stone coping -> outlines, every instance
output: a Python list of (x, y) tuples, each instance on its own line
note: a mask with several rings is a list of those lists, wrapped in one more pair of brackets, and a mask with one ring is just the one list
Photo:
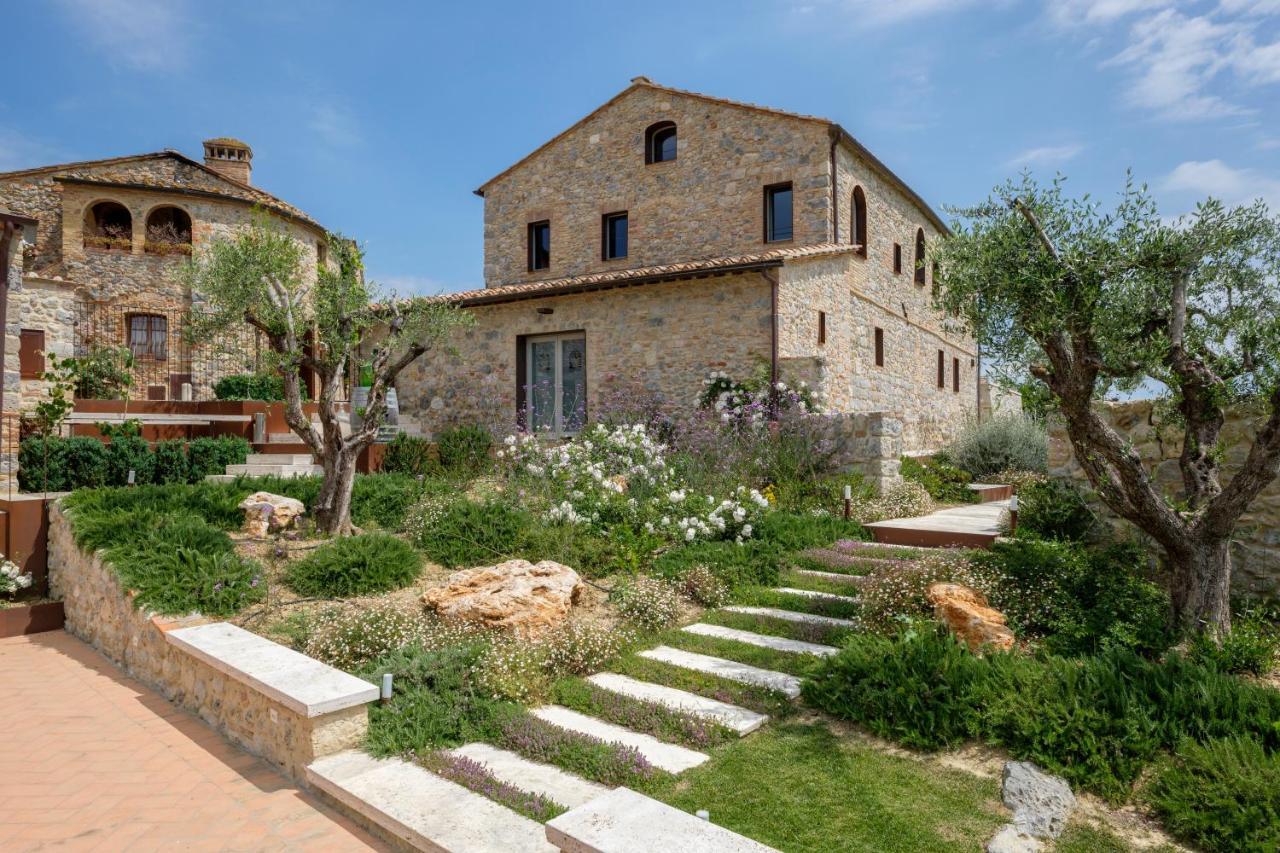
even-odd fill
[(575, 853), (650, 853), (654, 851), (676, 851), (690, 853), (777, 853), (772, 848), (626, 788), (618, 788), (549, 821), (545, 828), (547, 840), (563, 851)]
[(311, 718), (371, 702), (379, 698), (379, 689), (374, 685), (231, 624), (220, 622), (166, 631), (166, 641), (230, 677), (254, 688), (298, 714)]

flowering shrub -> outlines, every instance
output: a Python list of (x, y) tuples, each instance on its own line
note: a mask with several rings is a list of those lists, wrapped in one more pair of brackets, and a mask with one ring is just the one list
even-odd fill
[(930, 584), (941, 582), (958, 583), (973, 587), (986, 594), (989, 584), (982, 582), (975, 564), (961, 552), (942, 550), (935, 554), (913, 562), (904, 562), (890, 568), (882, 568), (867, 577), (861, 587), (861, 622), (867, 630), (877, 633), (894, 633), (904, 622), (932, 615), (932, 608), (925, 595)]
[(383, 600), (357, 606), (337, 606), (328, 608), (316, 616), (309, 635), (302, 648), (304, 653), (345, 671), (353, 671), (378, 658), (411, 645), (436, 650), (475, 637), (472, 630), (425, 617), (416, 606), (406, 606), (390, 601)]
[(699, 406), (715, 411), (723, 422), (741, 426), (756, 427), (763, 425), (780, 411), (795, 410), (806, 413), (818, 412), (817, 397), (803, 380), (793, 389), (782, 381), (771, 385), (766, 381), (737, 382), (723, 371), (713, 371), (703, 381), (703, 389), (698, 399)]
[(587, 675), (598, 671), (619, 654), (631, 640), (630, 631), (579, 622), (572, 622), (546, 637), (544, 641), (546, 648), (546, 665), (556, 675)]
[(1025, 488), (1047, 481), (1047, 475), (1038, 472), (1012, 468), (1005, 468), (993, 475), (990, 479), (993, 483), (1013, 486), (1015, 492), (1020, 492)]
[(547, 663), (548, 654), (547, 646), (541, 643), (531, 643), (517, 637), (505, 637), (491, 643), (480, 658), (475, 675), (478, 688), (492, 698), (509, 700), (528, 705), (544, 699), (550, 687), (550, 676)]
[(679, 617), (679, 595), (676, 587), (668, 582), (642, 575), (617, 584), (610, 596), (621, 615), (645, 630), (657, 630), (672, 624)]
[(727, 605), (730, 600), (730, 589), (727, 583), (715, 575), (706, 564), (696, 564), (689, 569), (682, 580), (682, 590), (686, 596), (701, 606), (709, 608), (717, 608)]
[(886, 488), (878, 499), (870, 502), (863, 508), (863, 515), (870, 516), (861, 520), (878, 520), (913, 517), (927, 515), (934, 511), (934, 503), (926, 488), (919, 483), (907, 479), (893, 484)]
[(33, 579), (31, 573), (23, 573), (16, 564), (0, 555), (0, 594), (6, 594), (11, 595), (22, 589), (30, 587)]

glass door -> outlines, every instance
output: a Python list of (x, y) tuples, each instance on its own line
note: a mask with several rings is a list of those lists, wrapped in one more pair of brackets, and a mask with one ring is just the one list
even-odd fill
[(586, 354), (585, 337), (581, 332), (530, 338), (526, 343), (528, 420), (531, 431), (556, 435), (577, 433), (586, 421)]

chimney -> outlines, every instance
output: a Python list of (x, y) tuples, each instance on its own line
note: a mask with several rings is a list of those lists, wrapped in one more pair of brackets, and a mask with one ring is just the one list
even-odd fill
[(248, 144), (233, 138), (221, 137), (203, 141), (206, 166), (226, 177), (244, 184), (251, 184), (252, 150)]

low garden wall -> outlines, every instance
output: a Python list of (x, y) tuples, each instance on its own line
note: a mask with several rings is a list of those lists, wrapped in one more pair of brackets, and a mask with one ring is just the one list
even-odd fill
[(904, 423), (898, 416), (884, 413), (859, 414), (843, 413), (826, 416), (829, 440), (834, 443), (835, 451), (843, 466), (861, 474), (868, 483), (880, 489), (895, 482), (899, 477), (900, 459), (903, 453)]
[[(361, 745), (367, 731), (367, 703), (376, 697), (376, 688), (266, 640), (221, 622), (223, 633), (237, 632), (268, 660), (257, 674), (235, 663), (235, 655), (210, 651), (206, 638), (187, 637), (190, 628), (212, 623), (199, 615), (173, 619), (144, 612), (134, 606), (132, 593), (122, 588), (117, 576), (99, 555), (80, 551), (59, 503), (49, 506), (49, 562), (51, 591), (63, 600), (67, 629), (177, 705), (200, 716), (210, 726), (247, 751), (264, 758), (294, 780), (303, 781), (306, 766), (319, 757)], [(315, 672), (319, 667), (345, 679), (336, 701), (315, 700)], [(368, 688), (361, 697), (351, 693), (351, 681)], [(301, 700), (290, 694), (295, 690), (312, 694)], [(303, 663), (307, 671), (288, 672), (297, 663)], [(219, 636), (223, 648), (235, 645)]]
[[(1233, 547), (1233, 589), (1280, 599), (1280, 479), (1264, 490), (1240, 521)], [(1178, 459), (1182, 451), (1182, 431), (1178, 429), (1159, 429), (1154, 425), (1152, 400), (1102, 404), (1103, 415), (1111, 426), (1130, 439), (1157, 484), (1171, 497), (1182, 497), (1182, 478)], [(1257, 415), (1246, 411), (1231, 411), (1228, 415), (1222, 434), (1224, 482), (1239, 469), (1252, 443)], [(1076, 461), (1062, 423), (1051, 423), (1049, 443), (1049, 469), (1053, 476), (1072, 478), (1087, 484), (1087, 479)], [(1095, 507), (1103, 517), (1117, 525), (1124, 524), (1095, 500)]]

